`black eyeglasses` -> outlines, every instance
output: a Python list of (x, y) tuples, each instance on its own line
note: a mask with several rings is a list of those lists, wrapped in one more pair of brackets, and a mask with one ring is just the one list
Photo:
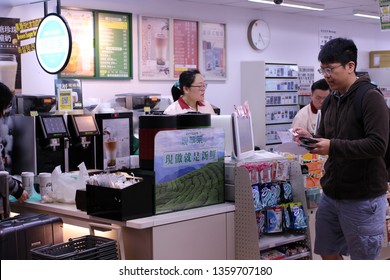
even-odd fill
[(205, 84), (196, 86), (191, 85), (190, 87), (196, 87), (200, 89), (198, 90), (206, 90), (206, 89), (208, 85), (206, 82)]
[(344, 65), (341, 64), (340, 65), (333, 67), (319, 68), (318, 71), (319, 74), (324, 75), (330, 76), (333, 72), (333, 70)]

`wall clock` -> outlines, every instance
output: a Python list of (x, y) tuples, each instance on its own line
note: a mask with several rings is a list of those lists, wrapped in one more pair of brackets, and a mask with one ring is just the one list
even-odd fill
[(263, 20), (258, 19), (260, 20), (255, 20), (251, 21), (248, 27), (248, 31), (247, 34), (249, 43), (253, 49), (258, 50), (264, 50), (269, 45), (270, 39), (270, 30), (268, 24)]

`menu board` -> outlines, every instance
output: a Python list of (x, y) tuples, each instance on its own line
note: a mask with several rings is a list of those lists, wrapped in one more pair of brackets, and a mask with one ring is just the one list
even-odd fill
[(198, 24), (196, 21), (178, 20), (174, 19), (174, 38), (173, 36), (174, 43), (174, 77), (178, 78), (181, 72), (193, 69), (198, 69)]
[(130, 18), (128, 14), (106, 13), (98, 13), (98, 35), (99, 49), (98, 53), (99, 57), (99, 77), (116, 78), (130, 78), (130, 36), (129, 32), (130, 28)]
[(94, 17), (92, 11), (76, 10), (69, 10), (63, 9), (62, 14), (66, 19), (71, 29), (72, 37), (72, 51), (70, 59), (65, 69), (61, 72), (61, 76), (67, 77), (71, 76), (86, 77), (95, 77), (94, 44)]
[(70, 8), (62, 8), (62, 14), (67, 20), (70, 27), (73, 39), (71, 58), (65, 70), (60, 73), (60, 77), (73, 78), (87, 78), (110, 79), (132, 79), (131, 44), (132, 39), (131, 34), (131, 14), (125, 13), (106, 11), (98, 11)]

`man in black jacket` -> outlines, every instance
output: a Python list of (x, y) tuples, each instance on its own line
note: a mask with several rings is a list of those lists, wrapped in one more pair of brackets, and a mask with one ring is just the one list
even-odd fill
[[(356, 116), (354, 106), (354, 95), (360, 86), (370, 82), (369, 76), (356, 77), (357, 49), (352, 39), (336, 38), (325, 44), (318, 56), (320, 67), (319, 71), (327, 81), (332, 91), (330, 100), (326, 111), (322, 116), (319, 128), (315, 136), (318, 141), (310, 152), (322, 155), (329, 155), (324, 167), (325, 173), (321, 180), (323, 191), (316, 218), (316, 236), (314, 252), (320, 255), (324, 259), (342, 259), (344, 255), (350, 255), (351, 259), (376, 259), (380, 254), (384, 230), (387, 203), (386, 199), (387, 183), (387, 173), (384, 158), (388, 143), (389, 127), (389, 117), (387, 105), (382, 95), (376, 89), (371, 89), (365, 93), (362, 102), (362, 118), (361, 122)], [(296, 128), (297, 139), (302, 136), (311, 136), (307, 131), (301, 128)]]

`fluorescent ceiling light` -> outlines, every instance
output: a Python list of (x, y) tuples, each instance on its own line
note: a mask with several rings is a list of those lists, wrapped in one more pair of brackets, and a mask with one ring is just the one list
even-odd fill
[(324, 9), (324, 5), (317, 4), (305, 3), (293, 1), (289, 1), (287, 2), (283, 1), (283, 3), (279, 4), (275, 4), (273, 0), (269, 1), (265, 0), (249, 0), (247, 1), (254, 2), (264, 4), (276, 5), (288, 7), (295, 8), (310, 10), (319, 11), (323, 11)]
[(374, 15), (376, 14), (360, 11), (353, 11), (353, 15), (356, 16), (368, 18), (375, 19), (380, 19), (380, 16), (378, 15)]

